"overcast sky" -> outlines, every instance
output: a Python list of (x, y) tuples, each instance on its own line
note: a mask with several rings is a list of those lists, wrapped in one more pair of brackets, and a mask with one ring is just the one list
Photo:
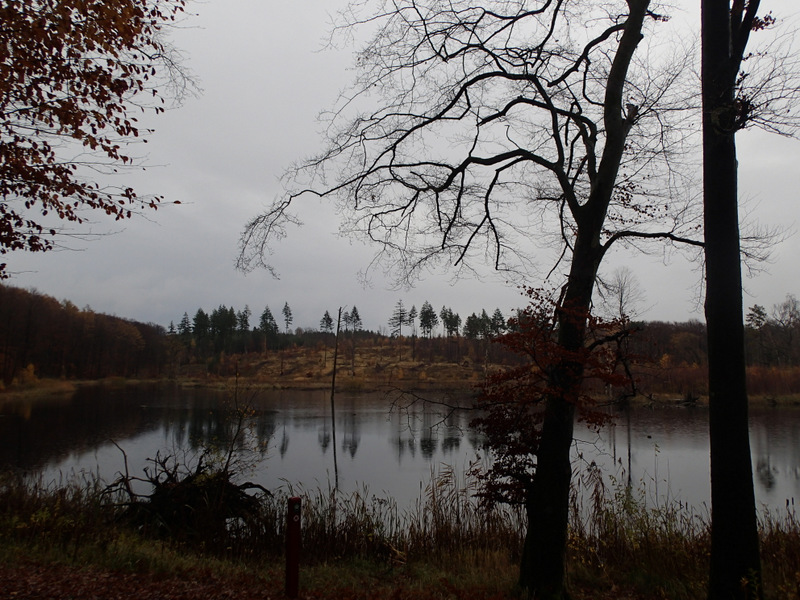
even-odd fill
[[(6, 257), (12, 277), (7, 283), (38, 291), (94, 310), (166, 326), (201, 308), (209, 312), (220, 305), (251, 308), (254, 324), (266, 304), (277, 317), (286, 301), (292, 307), (295, 327), (317, 327), (324, 312), (356, 304), (367, 329), (385, 328), (397, 299), (418, 307), (427, 300), (438, 310), (449, 305), (464, 318), (471, 312), (498, 307), (505, 313), (524, 303), (516, 285), (488, 272), (483, 281), (465, 280), (454, 283), (446, 271), (426, 278), (411, 290), (394, 290), (376, 274), (367, 288), (358, 277), (374, 253), (368, 247), (337, 237), (338, 218), (322, 201), (308, 200), (301, 214), (306, 224), (276, 246), (271, 261), (281, 276), (279, 280), (262, 271), (244, 275), (234, 269), (238, 239), (245, 222), (265, 207), (281, 190), (279, 178), (290, 163), (321, 150), (317, 113), (330, 107), (351, 76), (352, 48), (320, 51), (328, 28), (330, 11), (342, 2), (338, 0), (208, 0), (188, 6), (193, 15), (172, 37), (204, 92), (151, 121), (156, 130), (149, 138), (146, 173), (132, 178), (122, 174), (126, 184), (132, 180), (140, 193), (156, 193), (183, 204), (164, 207), (146, 217), (111, 225), (97, 221), (94, 232), (117, 232), (90, 242), (72, 241), (70, 250), (38, 254), (15, 253)], [(764, 225), (780, 225), (795, 231), (800, 220), (800, 142), (750, 130), (739, 134), (740, 188), (743, 199)], [(698, 301), (699, 267), (679, 257), (643, 257), (616, 251), (604, 271), (626, 264), (639, 279), (645, 292), (641, 318), (674, 321), (703, 318)], [(745, 308), (757, 303), (770, 309), (789, 293), (800, 295), (800, 236), (792, 235), (776, 248), (766, 272), (745, 280)], [(763, 5), (779, 16), (797, 11), (794, 0), (764, 0)]]

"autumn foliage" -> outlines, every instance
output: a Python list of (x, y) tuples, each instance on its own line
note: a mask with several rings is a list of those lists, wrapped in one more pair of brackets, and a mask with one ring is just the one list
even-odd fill
[(165, 372), (164, 366), (169, 349), (163, 327), (138, 322), (96, 312), (89, 307), (80, 309), (69, 301), (60, 302), (54, 298), (36, 292), (0, 285), (0, 389), (12, 383), (33, 384), (36, 378), (94, 379), (113, 376), (132, 377), (157, 377)]
[[(540, 291), (529, 289), (527, 293), (531, 300), (530, 305), (509, 322), (509, 332), (497, 338), (497, 342), (526, 359), (522, 364), (495, 372), (488, 376), (478, 402), (483, 414), (472, 422), (485, 434), (493, 455), (492, 465), (484, 476), (484, 498), (490, 502), (523, 503), (535, 476), (544, 401), (549, 397), (577, 398), (577, 414), (580, 419), (598, 426), (606, 422), (608, 414), (597, 409), (597, 389), (629, 390), (632, 384), (625, 342), (631, 330), (626, 320), (605, 321), (592, 315), (569, 315), (576, 318), (586, 318), (588, 325), (587, 344), (573, 353), (557, 342), (558, 313), (566, 310)], [(560, 379), (564, 364), (581, 365), (583, 373), (581, 388), (574, 394), (564, 389)]]
[[(13, 250), (44, 251), (53, 248), (57, 219), (79, 224), (86, 220), (86, 208), (119, 219), (131, 217), (132, 208), (155, 207), (160, 198), (139, 198), (131, 187), (113, 188), (94, 180), (99, 173), (111, 172), (134, 161), (123, 146), (143, 133), (134, 114), (149, 107), (157, 112), (163, 111), (164, 94), (158, 88), (176, 75), (162, 39), (162, 28), (183, 10), (184, 0), (118, 0), (112, 3), (98, 0), (4, 0), (0, 6), (0, 199), (0, 255)], [(0, 278), (7, 277), (5, 263), (0, 264)]]

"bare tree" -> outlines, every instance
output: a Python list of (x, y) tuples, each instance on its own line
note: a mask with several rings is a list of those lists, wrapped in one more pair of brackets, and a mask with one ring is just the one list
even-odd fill
[(600, 279), (598, 283), (598, 292), (605, 305), (606, 312), (612, 317), (624, 319), (635, 319), (639, 312), (638, 306), (647, 298), (636, 275), (628, 267), (624, 266), (616, 269), (608, 279)]
[(403, 282), (411, 283), (428, 269), (450, 263), (459, 274), (470, 273), (475, 263), (489, 261), (496, 270), (529, 270), (537, 246), (549, 248), (554, 261), (550, 275), (560, 290), (554, 300), (557, 342), (564, 352), (550, 374), (559, 386), (536, 400), (545, 408), (532, 483), (525, 495), (528, 524), (519, 583), (537, 598), (563, 598), (573, 422), (584, 366), (576, 357), (582, 353), (598, 268), (609, 248), (617, 242), (663, 240), (702, 244), (686, 236), (688, 206), (677, 199), (684, 184), (679, 166), (684, 148), (683, 109), (693, 108), (682, 85), (686, 57), (667, 56), (659, 64), (634, 58), (637, 48), (655, 27), (667, 27), (666, 19), (650, 10), (650, 0), (617, 0), (601, 3), (586, 0), (498, 1), (481, 3), (398, 0), (383, 4), (374, 15), (361, 17), (359, 2), (345, 12), (343, 30), (366, 23), (374, 35), (355, 59), (360, 76), (332, 115), (327, 149), (320, 155), (298, 165), (290, 173), (293, 189), (245, 226), (238, 265), (242, 270), (265, 265), (270, 241), (285, 235), (285, 226), (299, 221), (291, 211), (296, 200), (306, 194), (334, 198), (345, 219), (345, 230), (377, 242), (379, 257)]

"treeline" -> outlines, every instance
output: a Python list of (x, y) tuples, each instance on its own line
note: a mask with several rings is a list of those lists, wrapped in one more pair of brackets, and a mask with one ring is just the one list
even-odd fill
[[(746, 314), (746, 351), (748, 367), (792, 367), (800, 365), (800, 303), (795, 296), (790, 294), (783, 303), (775, 304), (769, 313), (763, 306), (753, 305)], [(682, 323), (669, 323), (653, 321), (636, 324), (639, 330), (631, 338), (632, 352), (664, 367), (687, 365), (704, 366), (707, 362), (706, 328), (704, 323), (693, 321)]]
[[(208, 312), (199, 307), (192, 318), (185, 312), (177, 325), (170, 323), (166, 333), (171, 340), (172, 353), (178, 352), (177, 360), (181, 363), (202, 361), (215, 358), (222, 354), (228, 355), (277, 350), (293, 346), (303, 346), (330, 337), (334, 329), (334, 320), (326, 310), (318, 330), (314, 328), (292, 328), (294, 317), (287, 301), (279, 314), (281, 326), (268, 305), (253, 324), (253, 314), (248, 305), (240, 310), (222, 305)], [(363, 325), (355, 307), (343, 316), (344, 326), (360, 330)]]
[(80, 379), (94, 379), (112, 376), (133, 377), (158, 377), (162, 375), (167, 356), (164, 328), (158, 325), (141, 323), (126, 319), (94, 312), (89, 308), (80, 309), (68, 301), (59, 301), (46, 295), (0, 284), (0, 375), (5, 386), (17, 379), (37, 377)]
[[(289, 348), (307, 347), (325, 352), (333, 347), (338, 313), (323, 312), (318, 327), (292, 328), (294, 318), (288, 302), (275, 315), (268, 305), (256, 316), (248, 306), (238, 309), (222, 305), (208, 312), (200, 308), (190, 317), (188, 312), (168, 328), (99, 313), (32, 291), (0, 285), (0, 364), (4, 385), (32, 376), (74, 379), (91, 379), (109, 377), (162, 377), (188, 373), (228, 374), (231, 358), (242, 355), (259, 355)], [(464, 319), (447, 306), (437, 310), (426, 300), (419, 310), (398, 300), (387, 319), (388, 330), (366, 331), (356, 306), (342, 313), (343, 359), (355, 363), (357, 352), (370, 346), (397, 344), (397, 360), (425, 362), (459, 362), (509, 364), (519, 361), (506, 348), (490, 341), (507, 330), (509, 318), (498, 309), (475, 311)], [(704, 394), (707, 353), (705, 325), (698, 321), (675, 323), (654, 321), (637, 323), (627, 347), (644, 391)], [(800, 365), (800, 303), (791, 295), (770, 310), (757, 305), (751, 308), (746, 318), (747, 348), (752, 393), (770, 393), (777, 383), (782, 391), (797, 393), (800, 377), (791, 376), (792, 368)]]

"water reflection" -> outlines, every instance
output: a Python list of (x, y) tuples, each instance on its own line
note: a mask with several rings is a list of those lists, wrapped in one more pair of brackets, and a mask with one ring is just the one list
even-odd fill
[[(653, 501), (676, 500), (686, 502), (696, 507), (710, 506), (708, 414), (704, 408), (690, 408), (668, 408), (656, 410), (638, 409), (619, 414), (612, 425), (600, 432), (597, 447), (607, 449), (607, 456), (602, 452), (598, 452), (598, 461), (607, 472), (615, 472), (627, 485), (646, 486)], [(800, 498), (800, 448), (796, 441), (800, 432), (800, 410), (787, 408), (774, 409), (754, 409), (750, 411), (750, 435), (756, 499), (760, 506), (779, 511), (794, 498)]]
[(318, 441), (324, 455), (326, 453), (329, 446), (331, 442), (331, 434), (328, 425), (328, 421), (326, 420), (323, 425), (319, 428), (318, 433)]
[(420, 451), (422, 455), (426, 460), (430, 461), (437, 449), (438, 439), (438, 429), (433, 429), (434, 417), (429, 411), (424, 411), (422, 418), (422, 425), (420, 439)]
[[(273, 489), (289, 482), (325, 489), (334, 480), (333, 439), (328, 392), (265, 392), (254, 396), (242, 421), (230, 394), (215, 391), (152, 387), (118, 389), (86, 388), (72, 397), (34, 403), (7, 403), (0, 407), (0, 464), (30, 471), (44, 469), (50, 478), (74, 470), (97, 471), (108, 480), (124, 467), (122, 455), (111, 439), (125, 450), (132, 473), (138, 473), (156, 453), (198, 453), (206, 447), (228, 448), (236, 437), (236, 446), (254, 466), (247, 478)], [(342, 489), (361, 489), (366, 484), (371, 492), (411, 502), (420, 494), (420, 484), (444, 464), (459, 471), (484, 453), (480, 435), (468, 427), (472, 414), (419, 401), (400, 409), (382, 394), (338, 394), (336, 418), (339, 481)], [(653, 502), (673, 498), (700, 507), (709, 503), (707, 412), (701, 408), (654, 410), (639, 409), (617, 414), (614, 423), (598, 432), (576, 427), (575, 467), (594, 461), (624, 485), (645, 486)], [(800, 497), (800, 412), (795, 409), (751, 410), (751, 435), (757, 502), (778, 510), (790, 499)]]
[(361, 437), (359, 429), (360, 425), (356, 414), (352, 409), (345, 409), (344, 414), (339, 420), (343, 422), (343, 426), (339, 429), (343, 432), (342, 435), (341, 449), (349, 454), (352, 460), (355, 458), (359, 445)]

